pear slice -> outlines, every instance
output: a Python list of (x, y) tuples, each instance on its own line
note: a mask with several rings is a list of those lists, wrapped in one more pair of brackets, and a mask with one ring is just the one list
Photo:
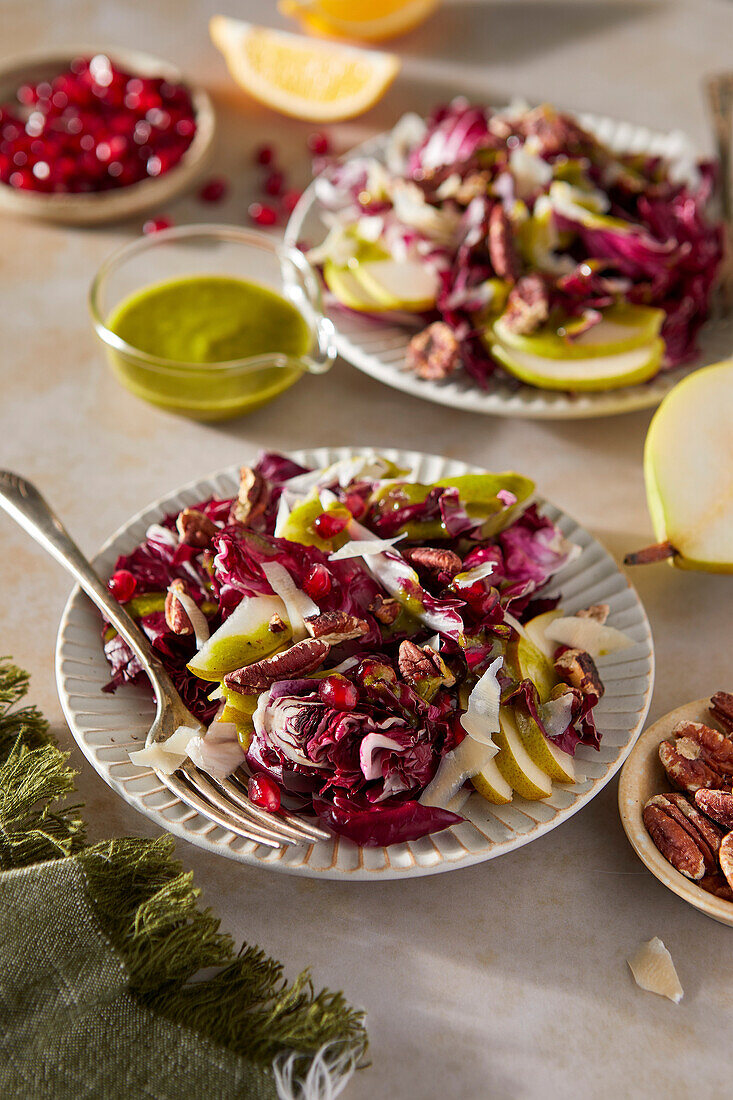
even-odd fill
[(437, 277), (434, 271), (425, 265), (413, 260), (400, 261), (389, 258), (370, 262), (360, 262), (351, 269), (356, 280), (360, 283), (366, 294), (379, 302), (382, 309), (409, 312), (423, 312), (430, 309), (434, 306), (439, 286)]
[(519, 733), (514, 715), (510, 708), (502, 707), (500, 713), (500, 731), (494, 735), (494, 743), (499, 746), (499, 751), (494, 760), (500, 773), (517, 794), (529, 800), (539, 800), (549, 797), (552, 792), (552, 785), (548, 774), (533, 761), (525, 748)]
[(544, 702), (549, 699), (553, 689), (559, 681), (552, 664), (527, 636), (517, 635), (507, 646), (505, 658), (505, 669), (518, 680), (530, 679), (537, 689), (540, 702)]
[(530, 335), (516, 333), (508, 328), (501, 317), (494, 322), (494, 333), (501, 344), (510, 349), (514, 349), (547, 358), (560, 359), (580, 359), (616, 355), (648, 345), (658, 336), (665, 317), (664, 311), (645, 306), (627, 303), (613, 306), (604, 311), (602, 320), (571, 340), (559, 333), (557, 325), (543, 327)]
[(669, 543), (674, 550), (672, 564), (683, 569), (725, 573), (733, 571), (733, 359), (696, 371), (682, 381), (666, 396), (653, 418), (647, 435), (644, 456), (644, 471), (649, 508), (657, 540)]
[(569, 783), (575, 781), (574, 758), (546, 739), (537, 723), (524, 708), (517, 706), (514, 711), (514, 716), (523, 747), (534, 763), (552, 779)]
[(478, 773), (471, 778), (471, 782), (478, 793), (489, 802), (498, 805), (512, 802), (513, 794), (512, 788), (499, 770), (493, 757), (484, 765)]
[(554, 609), (536, 616), (524, 624), (525, 633), (550, 664), (552, 662), (558, 643), (548, 639), (546, 635), (546, 630), (550, 623), (564, 615), (563, 611), (559, 609)]
[(360, 312), (385, 312), (392, 307), (385, 304), (369, 293), (361, 281), (357, 279), (352, 269), (338, 266), (329, 260), (324, 266), (324, 279), (329, 289), (340, 303), (350, 309)]
[(614, 355), (567, 359), (550, 358), (511, 348), (496, 340), (490, 343), (491, 354), (504, 366), (507, 371), (524, 382), (545, 389), (580, 391), (603, 391), (644, 382), (656, 374), (661, 363), (665, 348), (664, 341), (659, 337), (642, 347)]
[[(186, 667), (196, 676), (206, 681), (219, 681), (228, 673), (269, 655), (289, 641), (292, 635), (284, 603), (278, 596), (260, 595), (244, 598), (234, 611), (199, 650)], [(269, 622), (276, 613), (286, 626), (286, 630), (274, 634), (269, 628)]]

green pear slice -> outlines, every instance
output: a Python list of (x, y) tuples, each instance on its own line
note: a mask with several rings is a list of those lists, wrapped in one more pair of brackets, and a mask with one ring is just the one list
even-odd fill
[(422, 312), (431, 308), (435, 303), (438, 290), (438, 279), (434, 272), (425, 265), (413, 260), (398, 261), (391, 258), (369, 262), (360, 262), (352, 269), (356, 280), (360, 283), (367, 295), (377, 300), (383, 309), (413, 312)]
[(494, 760), (500, 773), (517, 794), (529, 800), (535, 801), (549, 797), (552, 792), (552, 785), (548, 774), (533, 761), (522, 742), (513, 712), (510, 708), (502, 707), (500, 713), (500, 731), (493, 735), (494, 742), (500, 748)]
[(532, 761), (552, 779), (564, 782), (575, 782), (574, 760), (572, 756), (560, 749), (546, 738), (535, 720), (520, 706), (513, 711), (522, 744)]
[(553, 689), (559, 681), (552, 664), (540, 649), (525, 635), (517, 635), (508, 644), (505, 657), (505, 668), (519, 680), (530, 679), (537, 689), (541, 703), (549, 699)]
[(666, 396), (653, 418), (647, 435), (644, 456), (644, 470), (648, 503), (656, 536), (659, 541), (669, 541), (677, 552), (670, 562), (679, 568), (724, 573), (733, 573), (733, 359), (696, 371), (682, 381)]
[(497, 805), (506, 804), (512, 801), (513, 795), (513, 789), (499, 770), (495, 761), (492, 757), (481, 769), (478, 773), (471, 778), (471, 782), (478, 793), (489, 802)]
[(384, 312), (391, 308), (381, 302), (366, 290), (363, 284), (356, 278), (352, 269), (338, 266), (329, 260), (324, 267), (324, 278), (328, 288), (340, 303), (350, 309), (360, 312)]
[[(244, 598), (234, 611), (199, 650), (186, 667), (201, 680), (214, 681), (221, 680), (226, 674), (269, 655), (289, 641), (292, 636), (284, 603), (278, 596), (261, 595)], [(274, 633), (269, 628), (270, 619), (277, 613), (286, 625), (286, 630)]]
[(500, 316), (494, 324), (494, 333), (499, 342), (506, 347), (547, 358), (560, 359), (578, 359), (602, 357), (620, 354), (649, 344), (658, 336), (665, 317), (664, 311), (640, 305), (628, 304), (619, 304), (605, 310), (601, 321), (572, 339), (559, 333), (557, 323), (552, 326), (544, 326), (529, 336), (512, 332)]
[(554, 609), (536, 616), (523, 625), (526, 634), (537, 649), (541, 652), (548, 662), (552, 663), (558, 643), (548, 639), (546, 635), (546, 630), (550, 623), (564, 615), (563, 611), (559, 609)]
[(554, 359), (532, 354), (495, 342), (490, 345), (491, 354), (504, 366), (507, 371), (525, 383), (544, 389), (577, 391), (581, 392), (600, 391), (641, 383), (652, 377), (659, 368), (665, 348), (664, 340), (657, 338), (649, 344), (617, 355), (592, 357), (580, 359)]

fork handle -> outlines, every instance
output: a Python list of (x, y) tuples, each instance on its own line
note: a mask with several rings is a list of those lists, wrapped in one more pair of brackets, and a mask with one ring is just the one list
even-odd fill
[(173, 687), (163, 666), (148, 640), (132, 617), (114, 598), (46, 501), (33, 484), (15, 473), (0, 470), (0, 506), (75, 578), (80, 586), (132, 649), (153, 683), (165, 690)]

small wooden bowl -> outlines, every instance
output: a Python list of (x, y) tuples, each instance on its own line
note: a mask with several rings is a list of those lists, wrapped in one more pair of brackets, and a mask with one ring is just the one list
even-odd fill
[(10, 59), (0, 64), (0, 103), (11, 100), (20, 84), (54, 78), (76, 57), (103, 53), (115, 64), (137, 76), (161, 76), (173, 82), (185, 82), (191, 93), (195, 113), (196, 131), (193, 140), (178, 164), (159, 176), (105, 192), (74, 194), (45, 193), (18, 190), (0, 181), (0, 211), (60, 224), (85, 226), (115, 221), (140, 214), (171, 199), (190, 186), (206, 167), (211, 157), (216, 126), (213, 106), (207, 93), (189, 83), (176, 67), (151, 55), (131, 50), (82, 46), (75, 49), (69, 47)]
[(709, 713), (709, 699), (701, 699), (682, 706), (664, 716), (643, 732), (621, 770), (618, 797), (621, 821), (629, 841), (641, 860), (660, 882), (697, 909), (719, 922), (733, 927), (733, 904), (708, 893), (674, 869), (655, 846), (642, 821), (642, 811), (646, 802), (652, 795), (666, 792), (672, 789), (657, 754), (660, 742), (668, 738), (673, 728), (681, 721), (701, 722), (714, 728), (719, 728)]

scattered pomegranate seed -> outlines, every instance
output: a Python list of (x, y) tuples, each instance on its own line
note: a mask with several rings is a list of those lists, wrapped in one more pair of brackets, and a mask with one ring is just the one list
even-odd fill
[(345, 502), (346, 507), (354, 518), (358, 519), (363, 515), (366, 509), (366, 504), (362, 497), (355, 493), (348, 493)]
[(260, 165), (264, 166), (268, 166), (274, 161), (274, 151), (272, 146), (268, 145), (260, 145), (255, 151), (255, 162)]
[(149, 235), (165, 230), (172, 227), (173, 223), (169, 218), (163, 217), (148, 219), (143, 225), (142, 230), (144, 234)]
[(282, 198), (282, 205), (287, 214), (291, 214), (295, 207), (301, 198), (302, 192), (295, 190), (290, 190), (285, 192)]
[(206, 183), (199, 191), (199, 198), (205, 202), (216, 203), (224, 199), (228, 191), (228, 185), (227, 181), (221, 178), (214, 178)]
[(108, 587), (112, 595), (116, 598), (119, 603), (127, 603), (132, 597), (136, 588), (136, 580), (132, 573), (127, 570), (117, 570), (111, 577), (108, 583)]
[(340, 509), (337, 511), (332, 511), (324, 512), (317, 516), (313, 522), (313, 528), (318, 536), (325, 540), (329, 540), (344, 531), (351, 518), (351, 514), (345, 509)]
[(30, 190), (75, 193), (103, 191), (130, 185), (148, 177), (160, 175), (176, 165), (190, 145), (197, 128), (191, 95), (185, 85), (174, 85), (156, 77), (135, 77), (117, 68), (105, 55), (99, 54), (92, 58), (77, 58), (51, 81), (20, 85), (15, 94), (15, 102), (0, 106), (1, 142), (0, 180), (11, 186)]
[(283, 173), (277, 170), (272, 170), (267, 176), (264, 182), (264, 190), (266, 194), (276, 197), (282, 193), (284, 181)]
[(276, 210), (271, 206), (257, 202), (253, 202), (248, 209), (249, 218), (257, 224), (263, 226), (272, 226), (276, 224), (278, 219)]
[(280, 790), (276, 783), (269, 776), (261, 774), (248, 779), (248, 796), (251, 802), (269, 812), (275, 812), (280, 808), (281, 800)]
[(343, 710), (352, 710), (357, 705), (358, 693), (354, 685), (343, 676), (335, 675), (326, 678), (321, 681), (318, 689), (320, 697), (324, 703), (336, 709)]
[(332, 588), (332, 580), (330, 572), (323, 564), (316, 563), (307, 575), (303, 583), (304, 590), (311, 599), (316, 600), (329, 594)]
[(331, 146), (330, 140), (326, 134), (322, 132), (315, 132), (308, 137), (307, 144), (310, 151), (313, 155), (319, 156), (326, 155), (330, 152)]

